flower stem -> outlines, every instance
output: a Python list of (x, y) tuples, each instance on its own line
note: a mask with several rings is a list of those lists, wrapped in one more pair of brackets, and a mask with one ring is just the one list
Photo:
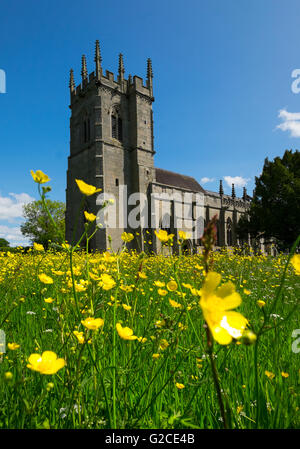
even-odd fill
[(218, 400), (224, 428), (227, 429), (229, 428), (228, 425), (227, 417), (223, 401), (221, 389), (219, 377), (218, 373), (213, 354), (213, 342), (211, 333), (206, 323), (206, 331), (208, 351), (209, 356), (211, 365), (214, 383), (217, 394)]

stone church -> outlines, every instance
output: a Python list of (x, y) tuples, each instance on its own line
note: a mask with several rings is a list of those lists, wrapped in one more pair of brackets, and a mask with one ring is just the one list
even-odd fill
[[(101, 227), (90, 242), (92, 249), (105, 250), (109, 248), (117, 251), (122, 245), (121, 235), (125, 231), (134, 233), (136, 237), (130, 245), (138, 250), (160, 251), (161, 244), (153, 230), (164, 229), (174, 235), (175, 249), (179, 230), (191, 231), (193, 224), (198, 223), (198, 232), (185, 243), (187, 249), (196, 253), (201, 246), (200, 238), (206, 223), (217, 213), (217, 247), (239, 245), (235, 230), (240, 216), (246, 212), (251, 200), (244, 187), (243, 198), (236, 198), (234, 184), (230, 196), (224, 194), (221, 180), (219, 192), (207, 191), (192, 177), (155, 167), (154, 127), (152, 105), (154, 101), (153, 92), (153, 77), (151, 60), (147, 59), (147, 75), (145, 80), (138, 76), (124, 76), (125, 71), (122, 53), (119, 57), (118, 77), (109, 71), (103, 72), (99, 41), (96, 41), (94, 72), (88, 73), (86, 57), (82, 55), (81, 83), (76, 86), (72, 68), (70, 72), (70, 154), (68, 160), (66, 200), (66, 241), (73, 242), (79, 238), (84, 229), (84, 216), (82, 209), (97, 215), (102, 204), (106, 202), (117, 217), (109, 226), (97, 221)], [(97, 199), (97, 194), (83, 199), (74, 179), (80, 179), (102, 190), (102, 197)], [(136, 203), (130, 199), (137, 192), (140, 200)], [(140, 204), (139, 214), (134, 214), (136, 204)], [(110, 197), (115, 201), (110, 204), (106, 201)], [(129, 221), (130, 214), (136, 218)], [(142, 216), (144, 220), (136, 220)]]

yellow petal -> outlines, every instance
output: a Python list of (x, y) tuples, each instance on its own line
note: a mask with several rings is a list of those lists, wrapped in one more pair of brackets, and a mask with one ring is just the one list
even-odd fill
[(294, 268), (297, 275), (300, 275), (300, 255), (295, 255), (291, 258), (291, 262)]
[(56, 360), (54, 368), (55, 370), (55, 372), (62, 368), (66, 365), (66, 361), (62, 358), (60, 358)]
[(215, 290), (221, 281), (221, 276), (219, 273), (213, 272), (209, 272), (206, 277), (202, 288), (202, 294), (204, 295), (208, 295), (215, 291)]
[(235, 285), (230, 281), (227, 282), (223, 284), (219, 287), (218, 288), (216, 292), (217, 296), (223, 298), (230, 295), (235, 292)]
[(42, 359), (44, 363), (44, 361), (47, 362), (51, 362), (51, 363), (57, 359), (57, 355), (54, 352), (50, 351), (44, 351), (42, 354)]
[(237, 339), (241, 337), (243, 332), (246, 327), (248, 322), (246, 318), (244, 316), (237, 312), (227, 312), (222, 319), (220, 324), (233, 338)]
[(37, 170), (35, 174), (33, 171), (34, 170), (31, 170), (31, 174), (35, 182), (41, 184), (45, 183), (51, 180), (50, 179), (50, 178), (40, 170)]
[(231, 335), (222, 327), (220, 326), (216, 326), (212, 329), (211, 329), (213, 336), (213, 337), (219, 344), (224, 345), (231, 343), (232, 339)]
[(242, 302), (240, 294), (236, 292), (234, 292), (234, 293), (228, 296), (224, 297), (224, 298), (222, 301), (222, 305), (224, 310), (230, 310), (235, 308), (239, 306), (241, 303)]
[(34, 353), (29, 356), (28, 360), (30, 364), (31, 365), (35, 366), (40, 362), (41, 362), (42, 359), (40, 354)]
[(76, 179), (75, 182), (76, 180), (77, 185), (81, 192), (82, 193), (87, 196), (90, 196), (97, 192), (99, 192), (102, 190), (97, 188), (84, 182), (84, 181)]

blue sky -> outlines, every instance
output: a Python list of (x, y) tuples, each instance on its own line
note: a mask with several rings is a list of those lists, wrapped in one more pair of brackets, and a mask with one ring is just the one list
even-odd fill
[(117, 72), (119, 52), (123, 52), (126, 72), (145, 77), (147, 57), (152, 57), (154, 77), (154, 125), (156, 157), (155, 166), (194, 176), (207, 190), (218, 190), (219, 179), (224, 179), (225, 192), (230, 192), (231, 178), (236, 178), (237, 194), (241, 194), (244, 183), (251, 195), (254, 184), (254, 177), (260, 175), (265, 157), (272, 159), (288, 149), (297, 149), (300, 135), (299, 108), (300, 95), (292, 92), (292, 71), (300, 67), (300, 4), (298, 0), (208, 0), (174, 0), (128, 1), (88, 0), (83, 1), (13, 0), (0, 3), (0, 69), (6, 73), (6, 94), (0, 94), (0, 148), (1, 152), (0, 201), (0, 237), (6, 236), (12, 245), (23, 242), (19, 230), (23, 204), (37, 197), (36, 187), (30, 175), (30, 169), (41, 169), (51, 177), (52, 199), (65, 200), (67, 159), (69, 151), (69, 94), (68, 85), (69, 69), (73, 66), (77, 85), (80, 81), (81, 55), (86, 53), (89, 73), (94, 69), (94, 41), (100, 39), (104, 70)]

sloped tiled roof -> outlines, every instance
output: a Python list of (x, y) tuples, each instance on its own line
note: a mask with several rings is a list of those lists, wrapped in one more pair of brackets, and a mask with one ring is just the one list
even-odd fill
[(176, 173), (162, 169), (156, 167), (156, 181), (157, 183), (169, 186), (186, 189), (195, 192), (200, 192), (205, 193), (205, 191), (197, 181), (192, 177)]

